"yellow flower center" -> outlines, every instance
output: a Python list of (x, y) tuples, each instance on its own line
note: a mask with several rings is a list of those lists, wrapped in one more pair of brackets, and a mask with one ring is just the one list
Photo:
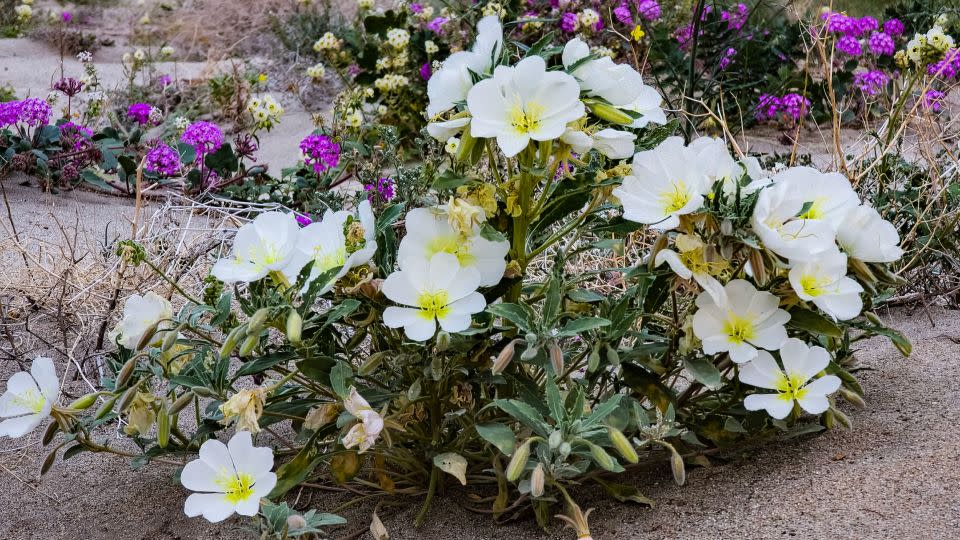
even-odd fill
[(804, 397), (807, 391), (804, 387), (805, 380), (795, 374), (788, 377), (781, 373), (777, 377), (776, 389), (780, 392), (779, 399), (786, 401), (800, 400)]
[(25, 392), (18, 395), (14, 395), (12, 402), (13, 404), (30, 409), (34, 413), (40, 413), (43, 409), (47, 399), (40, 393), (33, 389), (29, 389)]
[(343, 246), (328, 253), (318, 246), (315, 250), (315, 259), (314, 268), (320, 272), (324, 272), (333, 268), (338, 268), (344, 265), (346, 258), (346, 251)]
[(677, 180), (671, 183), (671, 188), (660, 194), (660, 201), (664, 209), (664, 214), (672, 214), (684, 208), (690, 202), (690, 195), (683, 180)]
[(808, 210), (797, 217), (803, 219), (823, 219), (825, 212), (823, 208), (825, 202), (825, 198), (821, 197), (813, 200)]
[(435, 318), (442, 319), (449, 313), (450, 309), (448, 306), (448, 294), (446, 290), (432, 292), (424, 292), (419, 295), (417, 303), (420, 309), (420, 316), (431, 321)]
[(747, 318), (733, 313), (729, 313), (727, 319), (724, 324), (724, 332), (728, 337), (729, 341), (738, 345), (748, 342), (754, 339), (756, 333), (753, 322)]
[(451, 254), (456, 256), (461, 267), (471, 266), (475, 264), (476, 259), (470, 252), (469, 245), (463, 238), (456, 234), (450, 234), (446, 235), (439, 235), (431, 239), (427, 244), (426, 249), (427, 251), (426, 256), (428, 260), (437, 253), (443, 252)]
[(522, 105), (518, 103), (513, 106), (510, 112), (510, 124), (518, 134), (528, 134), (539, 129), (544, 110), (542, 106), (534, 102), (530, 102)]
[(224, 472), (216, 479), (216, 484), (223, 489), (224, 497), (230, 504), (235, 504), (248, 499), (253, 495), (253, 489), (254, 479), (250, 474), (244, 473), (237, 473), (231, 474)]
[(830, 282), (826, 279), (821, 279), (814, 275), (806, 274), (801, 277), (800, 284), (804, 293), (812, 297), (816, 297), (829, 292), (824, 289)]

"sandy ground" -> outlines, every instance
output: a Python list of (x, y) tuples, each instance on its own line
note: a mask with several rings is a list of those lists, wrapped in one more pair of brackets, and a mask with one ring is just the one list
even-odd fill
[[(691, 469), (686, 487), (674, 487), (665, 467), (625, 478), (658, 502), (652, 509), (610, 502), (595, 486), (585, 486), (576, 495), (584, 507), (596, 506), (591, 521), (595, 538), (888, 538), (950, 538), (960, 526), (960, 370), (954, 338), (960, 339), (960, 313), (931, 308), (930, 313), (901, 311), (884, 315), (910, 336), (916, 346), (913, 357), (904, 360), (884, 339), (864, 343), (858, 355), (867, 369), (859, 374), (867, 393), (868, 409), (849, 411), (855, 429), (764, 446), (713, 461), (713, 467)], [(47, 452), (39, 446), (40, 431), (25, 439), (0, 441), (0, 538), (178, 539), (247, 537), (239, 518), (216, 525), (183, 516), (182, 505), (187, 493), (172, 481), (173, 467), (159, 464), (134, 472), (123, 459), (107, 455), (83, 454), (57, 466), (41, 479), (38, 468)], [(52, 197), (8, 182), (5, 186), (22, 233), (55, 244), (62, 236), (53, 220), (73, 223), (80, 212), (79, 230), (91, 238), (102, 234), (105, 227), (124, 229), (132, 209), (129, 201), (76, 192)], [(469, 513), (457, 504), (467, 493), (454, 489), (436, 503), (426, 524), (418, 530), (409, 526), (420, 505), (411, 499), (379, 510), (394, 539), (572, 538), (571, 532), (555, 527), (546, 534), (536, 529), (529, 515), (510, 525), (493, 526), (488, 516)], [(332, 532), (337, 538), (366, 527), (372, 507), (342, 512), (351, 522)], [(329, 494), (303, 492), (299, 503), (326, 511), (344, 501)], [(0, 362), (0, 381), (18, 369), (15, 361)], [(82, 390), (80, 382), (69, 382), (67, 389), (75, 394)], [(17, 262), (4, 253), (5, 266)]]

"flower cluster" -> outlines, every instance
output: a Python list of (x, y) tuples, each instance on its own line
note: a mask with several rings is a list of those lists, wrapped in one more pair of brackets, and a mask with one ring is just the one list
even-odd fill
[(799, 94), (793, 93), (788, 93), (781, 96), (775, 96), (767, 94), (761, 95), (755, 108), (755, 115), (758, 120), (763, 121), (769, 120), (776, 121), (782, 121), (790, 123), (797, 123), (809, 113), (811, 104), (810, 100)]
[(163, 142), (157, 141), (146, 154), (145, 159), (144, 168), (148, 171), (164, 176), (173, 176), (179, 173), (181, 166), (180, 156), (178, 152)]
[(255, 97), (251, 98), (247, 105), (247, 111), (251, 114), (256, 128), (269, 130), (278, 125), (284, 112), (283, 108), (271, 95), (267, 94), (261, 98)]
[(889, 81), (889, 77), (882, 70), (870, 70), (872, 71), (859, 72), (855, 74), (854, 84), (866, 95), (874, 96), (882, 92)]
[(340, 145), (332, 141), (328, 136), (320, 134), (311, 134), (302, 140), (299, 146), (304, 158), (305, 164), (311, 167), (316, 174), (321, 174), (326, 171), (337, 166), (340, 160)]
[(215, 152), (220, 149), (223, 143), (223, 133), (215, 124), (204, 121), (197, 121), (186, 127), (180, 140), (184, 143), (193, 146), (197, 155), (197, 160), (201, 159), (203, 155)]
[(157, 108), (145, 103), (134, 103), (129, 106), (127, 112), (127, 117), (134, 121), (138, 124), (142, 126), (159, 124), (162, 120), (161, 111)]
[(376, 197), (379, 201), (388, 202), (394, 198), (395, 194), (395, 182), (390, 177), (382, 177), (371, 183), (364, 184), (364, 190), (371, 195)]
[(0, 103), (0, 127), (10, 126), (16, 124), (22, 124), (28, 127), (36, 127), (48, 124), (51, 116), (51, 107), (45, 100), (37, 98), (28, 98), (23, 100)]

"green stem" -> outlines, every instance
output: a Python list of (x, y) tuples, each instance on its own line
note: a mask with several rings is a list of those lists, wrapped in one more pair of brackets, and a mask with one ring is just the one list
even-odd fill
[(203, 305), (204, 303), (198, 300), (193, 297), (172, 280), (162, 271), (149, 260), (143, 260), (150, 268), (169, 284), (179, 293), (189, 301), (197, 305)]
[(423, 525), (428, 511), (435, 495), (439, 477), (439, 469), (435, 467), (432, 467), (428, 491), (423, 505), (415, 520), (415, 526), (419, 527)]

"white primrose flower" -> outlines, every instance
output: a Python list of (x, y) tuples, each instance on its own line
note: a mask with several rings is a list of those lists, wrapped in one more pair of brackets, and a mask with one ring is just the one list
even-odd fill
[[(211, 271), (214, 276), (225, 283), (245, 282), (250, 283), (258, 280), (270, 273), (282, 271), (288, 275), (296, 275), (300, 269), (295, 267), (302, 259), (295, 261), (296, 243), (300, 229), (293, 214), (273, 211), (260, 214), (253, 221), (242, 226), (238, 231), (233, 243), (231, 257), (218, 260)], [(294, 266), (288, 267), (294, 261)]]
[(474, 268), (461, 266), (456, 256), (445, 252), (438, 252), (429, 260), (417, 257), (403, 260), (402, 270), (390, 274), (382, 284), (382, 291), (388, 299), (408, 307), (390, 306), (383, 311), (384, 324), (391, 328), (403, 327), (408, 338), (415, 341), (425, 341), (435, 334), (437, 321), (443, 330), (452, 333), (466, 330), (471, 324), (473, 314), (481, 312), (486, 306), (485, 298), (475, 290), (480, 286), (480, 272)]
[(691, 141), (689, 148), (697, 153), (698, 161), (710, 180), (711, 186), (718, 181), (723, 181), (724, 194), (736, 193), (736, 182), (742, 175), (742, 169), (730, 154), (726, 142), (718, 138), (703, 136)]
[(0, 424), (0, 436), (20, 437), (30, 432), (42, 423), (50, 414), (59, 397), (60, 385), (52, 359), (44, 357), (37, 357), (32, 364), (30, 372), (16, 372), (6, 383), (7, 390), (0, 397), (0, 417), (5, 419)]
[(403, 267), (405, 261), (415, 259), (430, 261), (436, 253), (448, 253), (455, 256), (461, 269), (476, 269), (479, 274), (479, 286), (493, 286), (500, 282), (506, 268), (505, 256), (509, 250), (509, 243), (505, 241), (492, 241), (481, 236), (479, 227), (474, 225), (469, 235), (460, 234), (443, 214), (436, 209), (428, 208), (415, 208), (407, 213), (405, 218), (407, 233), (400, 243), (398, 250), (398, 259)]
[(305, 288), (324, 273), (332, 269), (340, 269), (320, 291), (321, 295), (332, 289), (336, 282), (354, 268), (367, 264), (373, 257), (377, 249), (375, 220), (369, 200), (364, 200), (358, 206), (355, 220), (349, 226), (345, 225), (353, 213), (348, 211), (327, 212), (321, 221), (312, 223), (298, 231), (296, 241), (296, 251), (289, 264), (283, 271), (289, 281), (295, 281), (299, 273), (309, 261), (314, 261)]
[(785, 323), (791, 318), (788, 312), (778, 308), (780, 298), (768, 292), (759, 291), (746, 280), (732, 280), (723, 287), (723, 295), (718, 299), (708, 292), (700, 294), (695, 301), (697, 307), (692, 324), (694, 333), (702, 342), (704, 353), (708, 355), (727, 352), (732, 360), (738, 364), (757, 358), (758, 348), (776, 351), (787, 338)]
[(579, 86), (573, 76), (557, 71), (547, 71), (545, 62), (541, 56), (531, 56), (523, 59), (514, 66), (497, 66), (492, 78), (479, 81), (467, 94), (467, 106), (473, 118), (470, 127), (472, 137), (495, 137), (502, 152), (509, 157), (515, 156), (532, 141), (545, 141), (559, 138), (566, 131), (566, 124), (582, 117), (585, 111), (584, 105), (579, 99)]
[(563, 135), (559, 138), (563, 143), (568, 144), (575, 153), (582, 155), (590, 151), (594, 145), (594, 140), (587, 132), (567, 128)]
[(477, 38), (471, 50), (456, 52), (444, 61), (441, 68), (433, 73), (428, 82), (427, 92), (429, 100), (427, 111), (428, 117), (433, 117), (452, 108), (457, 104), (464, 101), (473, 85), (471, 71), (479, 75), (487, 74), (501, 54), (503, 47), (503, 32), (500, 20), (495, 16), (486, 16), (477, 23)]
[(883, 219), (875, 208), (864, 205), (849, 210), (837, 233), (837, 242), (842, 250), (850, 257), (865, 262), (874, 262), (881, 263), (897, 261), (903, 254), (903, 250), (899, 247), (900, 241), (899, 235), (893, 224)]
[(465, 129), (470, 123), (470, 117), (462, 117), (453, 119), (446, 121), (428, 123), (427, 128), (428, 134), (440, 142), (445, 142), (450, 138), (457, 135)]
[(846, 276), (847, 266), (847, 256), (834, 249), (823, 253), (808, 261), (792, 262), (792, 267), (789, 273), (789, 280), (798, 297), (806, 301), (811, 301), (822, 311), (837, 320), (849, 320), (859, 315), (862, 309), (862, 300), (860, 294), (863, 290), (862, 286), (854, 280)]
[(613, 190), (613, 195), (620, 199), (624, 209), (623, 218), (650, 225), (653, 229), (666, 230), (679, 226), (679, 216), (696, 212), (703, 205), (703, 196), (709, 188), (709, 179), (698, 163), (696, 153), (684, 145), (681, 137), (670, 137), (653, 150), (636, 153), (634, 157), (631, 175), (624, 178), (622, 186)]
[(859, 201), (848, 180), (839, 173), (824, 173), (808, 167), (794, 167), (786, 169), (772, 177), (772, 184), (760, 192), (751, 221), (753, 230), (767, 248), (783, 257), (798, 260), (807, 260), (834, 247), (836, 232), (849, 210), (859, 205)]
[(188, 517), (202, 516), (210, 522), (220, 522), (235, 513), (245, 516), (253, 516), (258, 513), (261, 499), (269, 494), (277, 483), (276, 473), (270, 472), (274, 463), (274, 457), (271, 449), (266, 447), (253, 447), (251, 432), (239, 430), (226, 445), (216, 439), (210, 439), (203, 443), (199, 451), (199, 459), (187, 463), (182, 470), (180, 478), (182, 486), (194, 492), (185, 500), (184, 511)]
[[(142, 296), (135, 294), (130, 296), (124, 303), (122, 319), (109, 335), (110, 342), (114, 342), (119, 339), (118, 343), (126, 349), (135, 350), (145, 334), (152, 327), (157, 326), (160, 330), (170, 325), (162, 325), (163, 321), (170, 321), (173, 315), (172, 307), (169, 301), (151, 290)], [(159, 334), (151, 345), (159, 342), (164, 337)]]
[(342, 440), (344, 447), (349, 449), (357, 445), (359, 453), (367, 451), (376, 441), (384, 426), (384, 420), (357, 391), (355, 387), (351, 387), (348, 396), (343, 402), (346, 410), (360, 421), (351, 428)]
[(829, 407), (828, 395), (839, 389), (841, 381), (837, 376), (827, 375), (812, 379), (829, 365), (830, 353), (820, 346), (810, 347), (797, 338), (788, 338), (779, 350), (784, 369), (779, 367), (771, 354), (761, 350), (756, 359), (740, 368), (739, 379), (743, 383), (758, 387), (777, 391), (777, 393), (750, 394), (744, 401), (745, 408), (752, 411), (764, 409), (772, 417), (778, 419), (786, 418), (792, 410), (795, 402), (804, 410), (811, 414), (819, 414), (825, 412)]
[(625, 159), (631, 156), (634, 152), (636, 135), (629, 132), (607, 128), (593, 134), (592, 138), (594, 143), (593, 147), (599, 152), (610, 159)]

